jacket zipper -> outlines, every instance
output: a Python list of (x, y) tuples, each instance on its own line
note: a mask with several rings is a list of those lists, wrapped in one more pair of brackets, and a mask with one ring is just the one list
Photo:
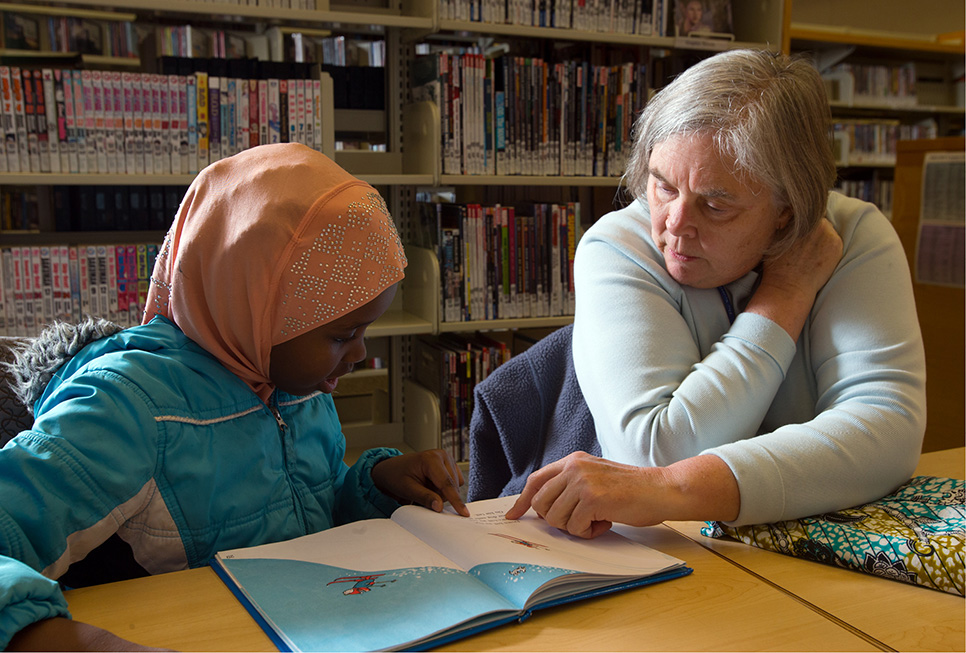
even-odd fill
[(288, 439), (287, 435), (289, 428), (281, 416), (278, 406), (277, 394), (273, 393), (268, 407), (276, 421), (279, 429), (279, 439), (282, 453), (284, 473), (285, 473), (293, 499), (293, 506), (299, 525), (300, 530), (303, 534), (307, 532), (305, 512), (301, 494), (289, 470)]

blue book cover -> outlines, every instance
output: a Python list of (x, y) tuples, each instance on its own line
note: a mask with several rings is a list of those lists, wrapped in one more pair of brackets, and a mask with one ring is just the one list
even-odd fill
[(528, 618), (532, 610), (685, 575), (691, 571), (683, 562), (611, 532), (592, 540), (581, 540), (549, 526), (532, 512), (512, 522), (503, 517), (515, 496), (470, 503), (471, 518), (461, 517), (450, 511), (436, 513), (417, 506), (401, 506), (391, 518), (362, 521), (284, 542), (220, 552), (211, 564), (281, 650), (342, 651), (422, 649), (503, 624)]

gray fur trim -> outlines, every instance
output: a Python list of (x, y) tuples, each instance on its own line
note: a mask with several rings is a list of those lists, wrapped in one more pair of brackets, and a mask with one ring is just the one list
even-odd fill
[(55, 372), (85, 346), (99, 339), (113, 335), (122, 330), (121, 326), (103, 319), (88, 317), (78, 325), (65, 322), (55, 322), (44, 329), (37, 337), (29, 339), (27, 343), (15, 349), (13, 361), (5, 364), (10, 377), (10, 385), (14, 395), (26, 406), (28, 411), (33, 415), (33, 405), (43, 392)]

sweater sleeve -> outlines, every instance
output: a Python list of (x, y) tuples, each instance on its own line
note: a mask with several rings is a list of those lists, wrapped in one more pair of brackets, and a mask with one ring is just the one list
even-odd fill
[(47, 578), (23, 563), (10, 557), (0, 556), (0, 647), (5, 649), (15, 634), (30, 624), (52, 617), (70, 617), (65, 599), (57, 582)]
[(380, 461), (402, 454), (397, 449), (384, 447), (366, 450), (352, 466), (346, 468), (336, 499), (336, 523), (346, 523), (362, 519), (366, 519), (388, 517), (400, 505), (395, 500), (382, 493), (374, 484), (371, 477), (371, 469)]
[[(56, 580), (72, 561), (80, 560), (117, 530), (119, 505), (135, 498), (156, 467), (157, 454), (151, 437), (117, 437), (117, 433), (142, 433), (152, 420), (141, 398), (131, 392), (119, 392), (114, 380), (102, 375), (85, 375), (50, 399), (51, 406), (42, 406), (31, 430), (21, 433), (0, 451), (0, 633), (4, 644), (21, 628), (38, 620), (54, 616), (68, 616), (66, 604)], [(129, 503), (126, 507), (135, 512), (138, 507)]]
[[(755, 438), (708, 449), (727, 463), (738, 480), (742, 505), (735, 525), (793, 519), (870, 502), (888, 494), (912, 475), (918, 459), (926, 422), (925, 360), (908, 265), (900, 243), (890, 224), (872, 205), (835, 195), (829, 204), (846, 247), (839, 267), (817, 297), (799, 344), (804, 368), (812, 377), (815, 398), (812, 418), (780, 425)], [(795, 400), (782, 393), (771, 411), (776, 414)]]
[(640, 466), (662, 466), (697, 455), (705, 449), (755, 435), (794, 355), (795, 343), (773, 322), (753, 314), (740, 314), (729, 330), (727, 315), (716, 290), (688, 290), (688, 296), (657, 262), (649, 240), (642, 238), (639, 230), (648, 227), (631, 222), (633, 206), (588, 232), (580, 242), (575, 265), (577, 308), (574, 329), (573, 356), (579, 382), (593, 416), (604, 457)]

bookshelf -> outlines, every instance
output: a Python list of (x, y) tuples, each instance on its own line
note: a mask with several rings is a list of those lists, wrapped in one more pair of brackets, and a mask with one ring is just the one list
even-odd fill
[(788, 21), (783, 48), (789, 52), (810, 55), (828, 81), (831, 108), (837, 131), (835, 145), (840, 173), (840, 186), (846, 193), (872, 201), (891, 217), (897, 140), (931, 139), (962, 135), (964, 127), (963, 75), (964, 71), (964, 32), (949, 31), (956, 25), (964, 25), (964, 4), (955, 0), (930, 0), (914, 5), (893, 0), (880, 3), (870, 12), (868, 4), (851, 0), (838, 1), (824, 0), (787, 0), (785, 13)]
[[(545, 49), (568, 43), (596, 52), (616, 52), (630, 60), (662, 63), (662, 75), (674, 73), (670, 64), (681, 65), (727, 47), (781, 48), (786, 11), (783, 0), (733, 4), (735, 40), (719, 41), (658, 35), (619, 34), (597, 31), (441, 19), (436, 0), (364, 0), (357, 5), (338, 5), (316, 0), (314, 9), (186, 0), (171, 0), (160, 6), (153, 0), (63, 0), (56, 11), (107, 14), (116, 19), (136, 21), (138, 25), (195, 23), (228, 29), (249, 28), (261, 33), (276, 26), (279, 33), (337, 33), (381, 36), (387, 43), (386, 110), (360, 113), (334, 111), (330, 89), (323, 96), (323, 113), (332, 118), (324, 124), (321, 149), (354, 174), (376, 186), (386, 198), (404, 239), (410, 238), (416, 219), (416, 190), (425, 187), (452, 187), (459, 201), (486, 202), (493, 192), (537, 197), (537, 201), (580, 201), (585, 224), (613, 206), (620, 186), (620, 176), (443, 174), (440, 107), (432, 102), (413, 101), (409, 82), (416, 43), (460, 41), (476, 44), (505, 39), (511, 49), (536, 44)], [(364, 370), (346, 382), (347, 396), (337, 400), (351, 450), (381, 444), (422, 448), (440, 444), (440, 413), (438, 403), (411, 379), (412, 350), (416, 337), (481, 332), (499, 336), (533, 328), (541, 334), (570, 322), (571, 316), (557, 316), (445, 322), (440, 313), (441, 268), (434, 251), (410, 247), (408, 275), (390, 310), (367, 331), (371, 349), (388, 363), (384, 370)], [(0, 174), (0, 188), (30, 187), (41, 191), (58, 186), (188, 186), (194, 174), (102, 174), (22, 172)], [(37, 232), (0, 232), (0, 247), (57, 243), (160, 242), (164, 231), (128, 232), (58, 232), (48, 216)], [(376, 130), (385, 128), (387, 152), (334, 151), (335, 134), (345, 129)], [(79, 64), (89, 69), (103, 64), (85, 59)], [(142, 61), (144, 69), (154, 62)], [(54, 66), (40, 62), (35, 67)]]

